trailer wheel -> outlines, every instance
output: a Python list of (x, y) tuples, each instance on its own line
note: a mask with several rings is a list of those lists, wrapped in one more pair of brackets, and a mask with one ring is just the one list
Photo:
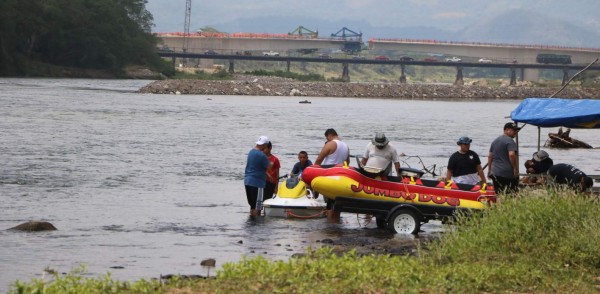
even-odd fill
[(391, 217), (388, 223), (388, 229), (395, 233), (406, 234), (415, 234), (419, 231), (420, 225), (420, 221), (415, 212), (406, 209), (402, 209), (395, 212)]
[(377, 228), (385, 228), (386, 226), (386, 221), (385, 216), (376, 216), (376, 222)]

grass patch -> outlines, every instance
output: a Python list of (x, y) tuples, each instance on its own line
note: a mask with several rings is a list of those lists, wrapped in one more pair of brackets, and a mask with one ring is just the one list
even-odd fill
[(203, 80), (232, 80), (234, 76), (227, 71), (223, 69), (213, 73), (208, 73), (202, 70), (197, 70), (193, 73), (184, 72), (180, 71), (176, 71), (175, 76), (174, 74), (173, 79), (180, 79)]
[(547, 191), (525, 191), (514, 197), (502, 199), (500, 203), (480, 215), (469, 217), (459, 216), (455, 224), (442, 238), (419, 250), (418, 257), (378, 255), (360, 256), (353, 252), (339, 256), (335, 254), (328, 248), (309, 250), (305, 258), (293, 258), (287, 261), (270, 261), (260, 257), (225, 264), (215, 279), (188, 281), (177, 279), (165, 285), (154, 282), (139, 281), (131, 284), (111, 281), (109, 275), (104, 279), (80, 279), (71, 275), (46, 282), (17, 283), (12, 293), (60, 293), (48, 291), (62, 283), (64, 292), (74, 292), (85, 285), (85, 293), (108, 293), (107, 288), (113, 293), (251, 293), (255, 292), (274, 293), (478, 293), (482, 292), (591, 293), (600, 290), (600, 246), (596, 245), (600, 237), (600, 204), (586, 196), (571, 191), (551, 189)]
[(304, 74), (279, 70), (271, 71), (264, 70), (260, 69), (260, 70), (247, 71), (244, 73), (249, 75), (264, 76), (274, 76), (293, 79), (301, 81), (326, 81), (326, 79), (323, 75), (311, 73)]

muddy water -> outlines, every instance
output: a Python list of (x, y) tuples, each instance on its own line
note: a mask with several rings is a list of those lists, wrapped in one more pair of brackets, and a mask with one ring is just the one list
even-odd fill
[[(298, 104), (299, 99), (291, 97), (192, 96), (134, 94), (146, 81), (23, 79), (0, 79), (0, 292), (5, 292), (12, 280), (42, 277), (45, 267), (65, 273), (85, 263), (90, 276), (98, 276), (110, 271), (114, 277), (121, 279), (153, 278), (163, 274), (206, 274), (199, 264), (204, 258), (216, 258), (218, 268), (225, 262), (236, 261), (245, 256), (264, 256), (271, 259), (285, 259), (309, 246), (317, 247), (330, 242), (342, 242), (349, 237), (363, 242), (394, 241), (399, 243), (415, 241), (413, 236), (395, 236), (352, 214), (342, 214), (341, 224), (326, 223), (323, 219), (313, 220), (249, 219), (242, 181), (247, 152), (260, 135), (268, 135), (274, 143), (273, 152), (281, 159), (283, 173), (290, 171), (299, 150), (306, 150), (313, 161), (324, 142), (323, 130), (334, 127), (349, 145), (352, 154), (361, 154), (374, 131), (383, 131), (405, 156), (402, 165), (420, 168), (418, 155), (427, 166), (436, 165), (438, 174), (444, 171), (448, 156), (456, 150), (455, 140), (464, 134), (473, 138), (472, 149), (485, 158), (490, 142), (501, 133), (501, 126), (519, 101), (483, 102), (411, 101), (378, 99), (308, 98), (312, 104)], [(592, 159), (598, 150), (552, 151), (550, 153), (555, 162), (573, 163), (589, 173), (600, 173)], [(54, 224), (59, 231), (38, 233), (17, 233), (3, 230), (29, 220), (44, 220)], [(530, 127), (521, 132), (521, 153), (530, 156), (537, 143), (537, 130)], [(577, 131), (570, 134), (597, 147), (600, 143), (594, 131)], [(423, 226), (422, 238), (429, 238), (445, 229), (439, 223)]]

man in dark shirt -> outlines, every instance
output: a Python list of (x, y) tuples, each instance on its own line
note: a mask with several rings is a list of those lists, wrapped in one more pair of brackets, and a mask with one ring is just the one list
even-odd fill
[(565, 184), (578, 191), (583, 192), (589, 188), (593, 186), (593, 180), (589, 177), (583, 172), (577, 168), (573, 166), (568, 164), (561, 163), (552, 166), (548, 171), (548, 175), (553, 178), (556, 184)]
[(547, 152), (541, 149), (540, 151), (533, 153), (532, 159), (525, 162), (526, 172), (532, 174), (539, 174), (546, 173), (550, 168), (553, 164), (553, 160), (549, 156)]
[(471, 150), (470, 149), (470, 143), (473, 141), (468, 137), (460, 137), (457, 142), (457, 145), (461, 147), (458, 152), (453, 153), (449, 159), (448, 163), (446, 180), (452, 180), (457, 183), (460, 183), (474, 185), (480, 182), (486, 183), (486, 179), (484, 174), (478, 154)]
[(306, 151), (300, 151), (298, 155), (298, 160), (299, 160), (293, 167), (292, 172), (291, 170), (291, 175), (298, 175), (307, 167), (313, 164), (308, 158), (308, 155)]
[(494, 184), (494, 188), (497, 193), (506, 193), (510, 194), (518, 190), (518, 185), (519, 177), (517, 157), (517, 146), (513, 139), (517, 134), (520, 129), (515, 123), (509, 122), (504, 125), (504, 133), (493, 141), (490, 147), (488, 157), (488, 177), (491, 178)]

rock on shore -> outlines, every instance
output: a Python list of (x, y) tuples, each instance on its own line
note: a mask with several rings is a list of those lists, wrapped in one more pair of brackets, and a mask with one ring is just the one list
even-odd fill
[[(413, 99), (424, 99), (428, 100), (443, 99), (523, 99), (529, 97), (548, 97), (558, 91), (559, 87), (504, 86), (493, 86), (471, 85), (458, 86), (445, 84), (411, 84), (389, 83), (350, 83), (328, 82), (300, 82), (288, 79), (281, 79), (269, 77), (253, 77), (244, 79), (228, 80), (162, 80), (153, 82), (140, 89), (138, 93), (169, 94), (220, 95), (282, 96), (337, 97), (359, 97)], [(600, 89), (569, 86), (556, 97), (567, 98), (595, 98), (600, 97)]]

